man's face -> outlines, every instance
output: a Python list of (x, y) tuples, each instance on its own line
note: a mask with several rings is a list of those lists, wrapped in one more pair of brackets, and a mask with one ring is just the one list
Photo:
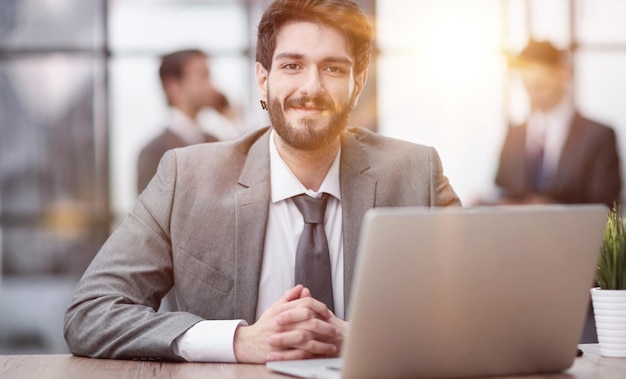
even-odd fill
[(354, 63), (347, 40), (339, 31), (308, 22), (297, 22), (284, 25), (278, 34), (270, 73), (257, 62), (257, 84), (262, 97), (267, 101), (269, 114), (272, 124), (281, 139), (292, 147), (304, 150), (314, 150), (319, 149), (335, 141), (346, 126), (352, 109), (355, 105), (365, 80), (365, 73), (355, 80), (353, 69)]
[(568, 77), (566, 68), (561, 65), (553, 66), (537, 63), (527, 63), (521, 69), (521, 77), (525, 88), (530, 100), (532, 108), (545, 112), (550, 110), (560, 103), (566, 93)]
[(215, 102), (217, 92), (211, 80), (206, 58), (198, 55), (192, 57), (188, 60), (183, 68), (182, 76), (178, 83), (178, 93), (180, 101), (182, 101), (188, 106), (197, 110), (207, 106), (212, 106)]

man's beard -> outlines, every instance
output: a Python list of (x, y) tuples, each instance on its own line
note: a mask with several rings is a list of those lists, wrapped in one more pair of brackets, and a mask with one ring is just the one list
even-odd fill
[[(336, 106), (328, 97), (321, 96), (313, 97), (304, 96), (298, 98), (286, 99), (284, 105), (284, 110), (279, 100), (271, 97), (269, 91), (267, 92), (269, 117), (274, 128), (283, 141), (293, 148), (310, 151), (316, 150), (324, 147), (334, 142), (340, 135), (346, 127), (351, 113), (354, 107), (354, 100)], [(315, 125), (315, 121), (310, 118), (304, 118), (298, 121), (301, 124), (296, 128), (288, 122), (285, 117), (285, 111), (293, 107), (303, 106), (308, 103), (312, 103), (317, 108), (329, 113), (333, 114), (327, 125)]]

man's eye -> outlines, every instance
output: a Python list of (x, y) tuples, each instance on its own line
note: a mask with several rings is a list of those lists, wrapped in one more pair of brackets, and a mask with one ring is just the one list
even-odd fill
[(329, 66), (324, 69), (327, 71), (333, 73), (341, 73), (345, 72), (342, 68), (335, 66)]
[(299, 67), (300, 66), (294, 63), (289, 63), (291, 64), (287, 64), (283, 65), (283, 68), (289, 70), (297, 70)]

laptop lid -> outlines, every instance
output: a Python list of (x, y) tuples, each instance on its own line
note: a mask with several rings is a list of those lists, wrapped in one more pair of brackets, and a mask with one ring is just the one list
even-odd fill
[[(419, 377), (434, 378), (527, 374), (561, 371), (572, 365), (582, 332), (607, 213), (605, 206), (583, 205), (579, 206), (534, 206), (475, 208), (376, 208), (369, 211), (364, 220), (350, 313), (350, 331), (343, 348), (341, 378)], [(329, 366), (322, 359), (320, 365)]]

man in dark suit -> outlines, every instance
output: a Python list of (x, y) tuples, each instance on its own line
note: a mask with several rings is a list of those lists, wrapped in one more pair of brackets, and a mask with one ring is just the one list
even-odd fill
[[(346, 124), (366, 81), (373, 35), (366, 16), (352, 0), (275, 0), (263, 15), (258, 28), (256, 79), (262, 106), (268, 110), (272, 126), (249, 133), (237, 140), (191, 146), (166, 152), (154, 179), (139, 198), (134, 209), (104, 245), (80, 281), (66, 315), (64, 333), (73, 354), (107, 358), (141, 358), (196, 361), (232, 361), (261, 363), (265, 361), (338, 355), (348, 326), (347, 318), (361, 223), (367, 210), (375, 207), (460, 205), (460, 201), (444, 175), (438, 154), (433, 148), (381, 136), (361, 128), (349, 128)], [(161, 299), (172, 287), (176, 294), (178, 311), (156, 313)], [(301, 265), (300, 252), (309, 258), (309, 232), (316, 225), (314, 249), (316, 259)], [(300, 203), (321, 203), (322, 214), (308, 220)], [(308, 286), (308, 280), (329, 286)], [(329, 263), (312, 269), (317, 260)], [(306, 279), (296, 279), (304, 271)]]
[(221, 114), (231, 117), (232, 110), (226, 97), (216, 89), (211, 80), (209, 68), (207, 64), (208, 56), (204, 52), (194, 49), (188, 49), (170, 53), (162, 57), (159, 73), (160, 78), (168, 103), (171, 108), (171, 117), (169, 126), (145, 145), (140, 152), (137, 167), (137, 189), (139, 194), (144, 189), (156, 172), (159, 161), (167, 150), (187, 146), (192, 144), (218, 141), (216, 137), (203, 131), (198, 121), (198, 114), (204, 107), (211, 107)]
[(583, 117), (574, 109), (571, 93), (571, 70), (565, 52), (557, 49), (549, 42), (531, 40), (519, 55), (511, 61), (513, 66), (518, 69), (530, 101), (531, 112), (526, 124), (509, 127), (501, 153), (495, 184), (499, 187), (502, 197), (497, 201), (504, 203), (601, 203), (611, 206), (615, 202), (620, 202), (621, 183), (620, 168), (615, 132), (610, 128)]

